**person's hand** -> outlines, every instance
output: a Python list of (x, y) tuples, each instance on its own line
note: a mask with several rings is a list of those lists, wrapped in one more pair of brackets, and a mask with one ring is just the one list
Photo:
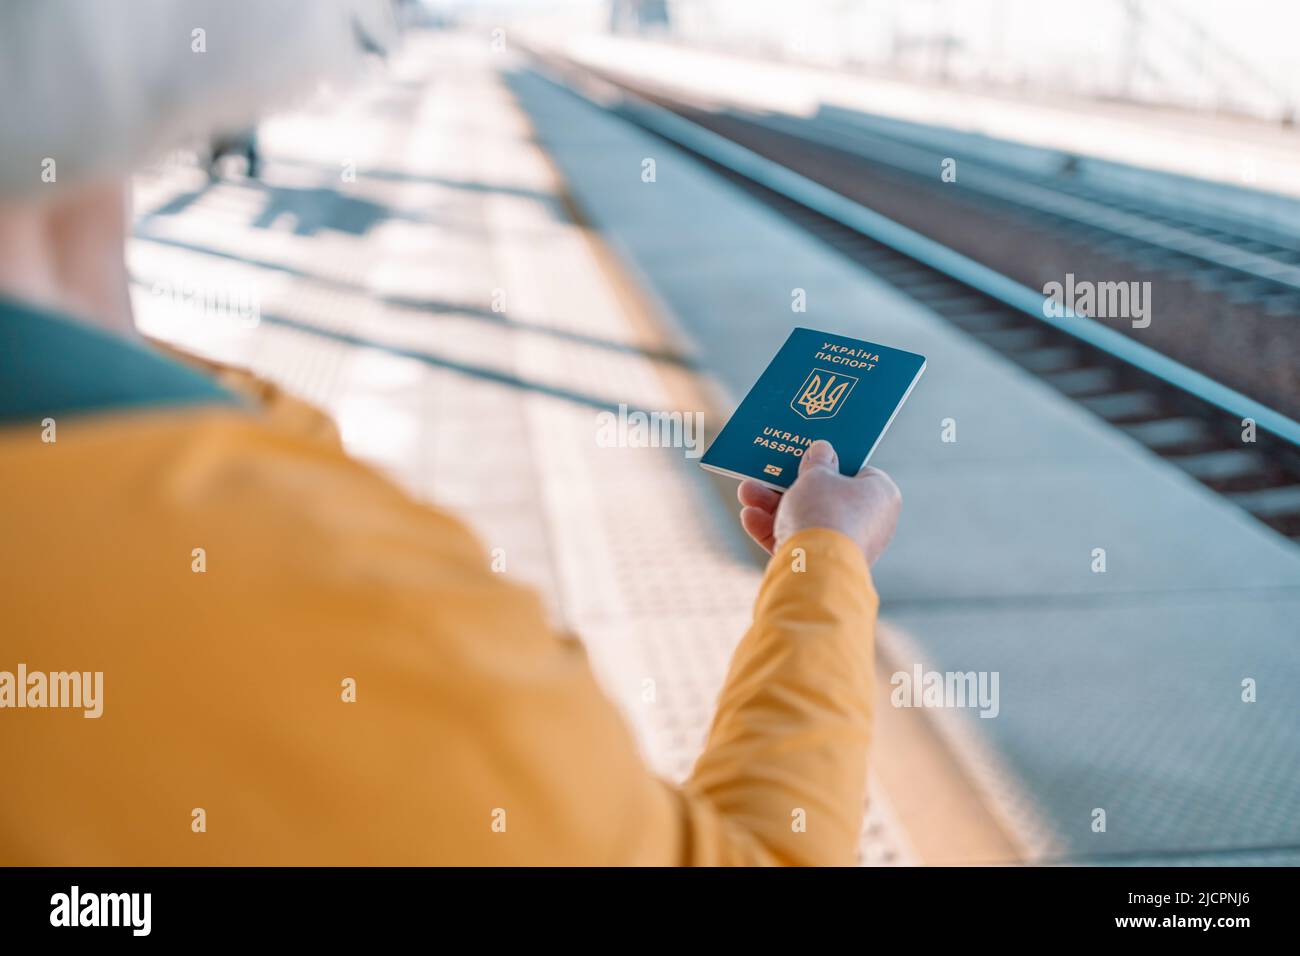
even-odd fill
[(869, 564), (876, 561), (893, 535), (901, 506), (901, 494), (892, 479), (884, 472), (873, 467), (864, 468), (856, 477), (842, 476), (838, 470), (838, 458), (829, 442), (818, 440), (802, 456), (796, 480), (783, 495), (752, 480), (743, 480), (738, 489), (738, 497), (743, 507), (740, 513), (741, 526), (761, 546), (771, 553), (793, 534), (809, 528), (826, 528), (842, 532), (860, 546)]

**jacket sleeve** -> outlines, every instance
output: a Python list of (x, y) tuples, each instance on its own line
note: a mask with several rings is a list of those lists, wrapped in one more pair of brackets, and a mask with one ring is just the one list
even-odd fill
[[(561, 865), (845, 865), (853, 863), (862, 821), (871, 708), (875, 593), (860, 549), (836, 531), (808, 530), (792, 537), (770, 560), (756, 602), (752, 625), (733, 655), (705, 747), (686, 783), (675, 787), (650, 771), (619, 709), (600, 690), (580, 643), (557, 638), (536, 595), (491, 572), (480, 544), (453, 518), (392, 497), (383, 502), (359, 492), (346, 494), (348, 524), (373, 529), (365, 538), (350, 534), (329, 546), (311, 545), (304, 580), (281, 634), (312, 635), (310, 649), (285, 653), (285, 664), (320, 672), (315, 683), (326, 687), (341, 674), (355, 675), (365, 697), (357, 705), (339, 706), (305, 685), (301, 673), (260, 672), (312, 699), (266, 719), (254, 746), (284, 755), (266, 762), (293, 765), (320, 759), (310, 774), (272, 775), (270, 800), (295, 807), (286, 832), (282, 813), (247, 830), (235, 859), (266, 854), (279, 861)], [(384, 603), (355, 602), (358, 576), (374, 578)], [(276, 851), (247, 843), (257, 831), (284, 835)], [(221, 778), (244, 787), (255, 785), (237, 765)], [(346, 562), (321, 580), (324, 553)], [(250, 754), (229, 754), (238, 766)]]
[(682, 792), (689, 837), (684, 860), (698, 864), (765, 863), (839, 865), (853, 864), (863, 815), (870, 729), (874, 621), (878, 603), (863, 555), (849, 539), (838, 533), (817, 528), (792, 536), (770, 560), (756, 603), (753, 624), (734, 654), (706, 746)]
[[(472, 651), (460, 648), (454, 685), (431, 689), (442, 701), (434, 716), (454, 712), (465, 739), (448, 746), (445, 724), (436, 730), (437, 768), (444, 785), (431, 794), (443, 819), (469, 813), (463, 825), (430, 834), (432, 858), (465, 863), (620, 865), (846, 865), (854, 863), (864, 808), (871, 712), (873, 633), (877, 600), (861, 550), (838, 532), (819, 529), (796, 534), (771, 558), (757, 598), (752, 625), (735, 651), (703, 752), (686, 782), (678, 788), (649, 771), (621, 714), (599, 688), (579, 643), (553, 637), (534, 595), (520, 587), (481, 598), (465, 588), (443, 606), (457, 629), (481, 635)], [(487, 826), (489, 813), (501, 814), (497, 832)]]
[[(864, 808), (871, 712), (873, 633), (877, 601), (864, 557), (850, 539), (829, 530), (808, 530), (792, 537), (771, 559), (758, 595), (752, 624), (734, 654), (705, 747), (689, 779), (678, 788), (651, 774), (619, 712), (597, 686), (580, 644), (553, 638), (531, 593), (517, 587), (488, 601), (490, 609), (474, 612), (463, 590), (456, 625), (461, 628), (481, 613), (501, 623), (476, 626), (484, 640), (455, 681), (465, 700), (458, 708), (475, 757), (468, 763), (460, 749), (441, 746), (440, 773), (458, 789), (439, 793), (445, 817), (475, 808), (452, 842), (429, 846), (435, 858), (469, 863), (639, 865), (849, 865), (854, 863)], [(487, 828), (489, 808), (503, 815), (500, 833)]]

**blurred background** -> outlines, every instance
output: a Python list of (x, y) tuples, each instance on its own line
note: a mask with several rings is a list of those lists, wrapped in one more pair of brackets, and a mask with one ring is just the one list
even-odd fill
[(433, 3), (428, 6), (449, 19), (477, 16), (488, 7), (495, 18), (527, 19), (531, 28), (636, 35), (765, 59), (901, 77), (921, 82), (958, 83), (1008, 91), (1027, 98), (1068, 95), (1181, 107), (1293, 122), (1300, 86), (1290, 37), (1300, 15), (1286, 4), (1257, 0), (1234, 4), (1230, 14), (1216, 0), (1184, 0), (1176, 3), (1114, 0), (1089, 4), (1052, 0), (816, 0), (795, 4), (769, 0), (662, 0), (658, 2), (575, 0), (553, 3)]
[[(464, 514), (505, 572), (536, 585), (559, 623), (576, 631), (659, 772), (682, 778), (699, 750), (731, 649), (745, 628), (763, 562), (737, 529), (734, 483), (700, 471), (696, 459), (794, 326), (812, 327), (924, 353), (930, 367), (874, 458), (904, 489), (904, 522), (874, 574), (882, 599), (873, 773), (861, 847), (863, 863), (1300, 863), (1300, 630), (1300, 182), (1295, 5), (1283, 1), (1007, 0), (425, 2), (396, 3), (404, 42), (357, 83), (162, 158), (137, 177), (131, 267), (138, 324), (155, 338), (257, 371), (331, 411), (351, 449), (418, 495)], [(997, 705), (899, 706), (896, 674), (996, 676)]]

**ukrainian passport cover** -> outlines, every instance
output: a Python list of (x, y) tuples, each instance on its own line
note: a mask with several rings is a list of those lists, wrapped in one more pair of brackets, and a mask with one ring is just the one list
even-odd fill
[(865, 464), (925, 369), (926, 359), (919, 354), (809, 329), (796, 327), (701, 459), (702, 468), (740, 478), (751, 478), (779, 491), (789, 487), (796, 477), (802, 453), (817, 439), (829, 440), (837, 452), (841, 473), (854, 476)]

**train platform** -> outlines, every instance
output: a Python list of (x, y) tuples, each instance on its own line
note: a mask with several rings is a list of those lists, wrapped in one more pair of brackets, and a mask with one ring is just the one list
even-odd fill
[[(626, 713), (653, 767), (680, 779), (699, 750), (730, 650), (745, 628), (762, 565), (737, 528), (732, 486), (703, 473), (686, 447), (612, 447), (599, 439), (602, 417), (630, 409), (701, 414), (713, 434), (794, 325), (807, 325), (923, 352), (930, 368), (877, 455), (905, 491), (903, 524), (876, 577), (883, 599), (878, 724), (862, 856), (864, 863), (1129, 862), (1300, 862), (1300, 768), (1293, 759), (1300, 672), (1292, 648), (1300, 602), (1300, 550), (800, 230), (673, 147), (600, 109), (480, 36), (414, 33), (384, 75), (325, 104), (268, 121), (259, 131), (266, 162), (261, 177), (212, 180), (186, 161), (164, 163), (136, 182), (137, 222), (129, 257), (140, 328), (159, 339), (259, 372), (332, 413), (350, 450), (382, 468), (415, 494), (464, 515), (506, 570), (541, 590), (557, 623), (583, 638), (602, 683)], [(998, 672), (999, 713), (891, 708), (889, 674), (925, 670)], [(791, 314), (791, 290), (806, 290), (807, 314)], [(1245, 679), (1258, 682), (1258, 701), (1242, 702)], [(642, 181), (643, 159), (656, 159), (655, 181)]]
[[(1300, 607), (1300, 550), (1069, 401), (968, 338), (666, 142), (603, 111), (542, 73), (520, 68), (510, 82), (585, 215), (650, 288), (734, 405), (794, 324), (806, 325), (922, 352), (930, 369), (886, 438), (875, 461), (897, 477), (906, 499), (898, 536), (876, 571), (886, 624), (882, 650), (898, 671), (998, 671), (1002, 682), (1001, 711), (993, 720), (936, 709), (931, 720), (983, 799), (1028, 859), (1069, 862), (1275, 862), (1300, 860), (1300, 776), (1293, 758), (1296, 705), (1293, 619)], [(1267, 683), (1278, 697), (1266, 707), (1242, 701), (1244, 680)], [(806, 293), (807, 314), (790, 311), (795, 289)], [(639, 177), (646, 158), (655, 159), (654, 182)]]

